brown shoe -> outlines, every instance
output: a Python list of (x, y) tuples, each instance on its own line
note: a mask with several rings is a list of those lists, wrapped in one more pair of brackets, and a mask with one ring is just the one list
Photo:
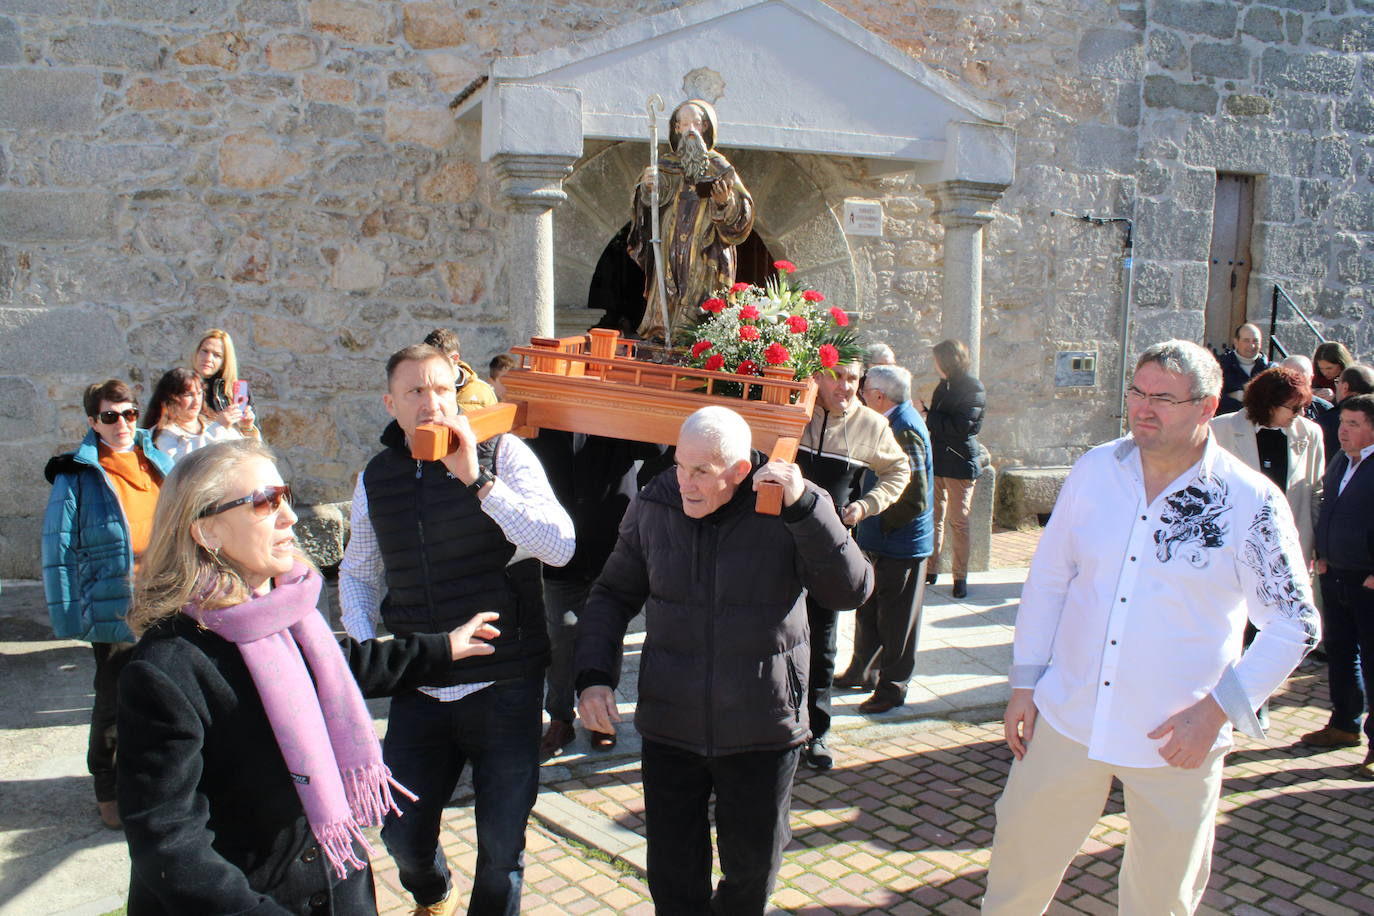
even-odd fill
[(1357, 768), (1360, 774), (1368, 778), (1374, 778), (1374, 749), (1371, 749), (1366, 755), (1363, 761)]
[(549, 725), (541, 740), (540, 751), (541, 762), (546, 761), (561, 754), (565, 748), (573, 742), (575, 735), (572, 723), (559, 720), (552, 720)]
[(109, 801), (98, 801), (98, 810), (100, 819), (104, 826), (110, 829), (115, 830), (122, 829), (122, 822), (119, 815), (116, 801), (111, 800)]
[(1331, 726), (1326, 726), (1316, 731), (1305, 734), (1300, 739), (1301, 743), (1314, 747), (1325, 748), (1354, 747), (1358, 746), (1363, 742), (1360, 734), (1337, 729)]
[(878, 714), (885, 713), (902, 705), (904, 701), (887, 695), (881, 695), (876, 693), (858, 706), (858, 712), (865, 714)]

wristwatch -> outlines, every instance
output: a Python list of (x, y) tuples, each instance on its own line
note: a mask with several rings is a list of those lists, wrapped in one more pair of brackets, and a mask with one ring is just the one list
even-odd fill
[(468, 489), (473, 495), (477, 495), (487, 484), (493, 482), (496, 478), (494, 474), (488, 469), (482, 467), (472, 484), (468, 485)]

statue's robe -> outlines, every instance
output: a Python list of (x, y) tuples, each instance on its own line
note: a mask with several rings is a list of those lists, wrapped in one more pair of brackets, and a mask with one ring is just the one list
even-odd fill
[[(701, 197), (692, 183), (685, 178), (679, 156), (670, 152), (659, 157), (661, 235), (666, 264), (665, 283), (673, 332), (692, 325), (700, 315), (700, 304), (716, 291), (734, 284), (736, 266), (735, 247), (745, 241), (752, 230), (755, 214), (752, 198), (737, 174), (731, 172), (734, 195), (724, 207), (716, 204), (709, 196)], [(663, 326), (654, 269), (650, 195), (642, 181), (634, 190), (632, 223), (627, 246), (628, 253), (644, 271), (646, 307), (639, 333)], [(721, 175), (731, 167), (726, 158), (711, 150), (712, 174)]]

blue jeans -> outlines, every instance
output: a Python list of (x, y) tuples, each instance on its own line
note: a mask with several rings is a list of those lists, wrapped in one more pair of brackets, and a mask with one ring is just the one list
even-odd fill
[(441, 702), (416, 690), (393, 698), (383, 751), (394, 778), (420, 798), (416, 803), (396, 794), (402, 816), (387, 816), (381, 838), (397, 864), (400, 881), (420, 906), (444, 900), (451, 887), (450, 871), (438, 837), (442, 815), (466, 764), (471, 763), (478, 853), (472, 895), (467, 913), (473, 916), (515, 916), (519, 913), (524, 864), (525, 828), (538, 788), (542, 674), (500, 681), (454, 702)]

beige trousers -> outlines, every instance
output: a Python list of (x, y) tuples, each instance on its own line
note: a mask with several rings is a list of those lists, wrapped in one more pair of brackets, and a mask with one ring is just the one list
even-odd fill
[(967, 579), (969, 551), (969, 518), (971, 514), (975, 479), (935, 477), (933, 518), (934, 522), (933, 543), (929, 573), (939, 573), (941, 549), (945, 528), (948, 524), (952, 552), (951, 569), (955, 579)]
[(1103, 811), (1114, 776), (1122, 782), (1129, 828), (1120, 875), (1119, 912), (1123, 916), (1190, 916), (1199, 905), (1208, 880), (1225, 750), (1213, 751), (1198, 769), (1119, 767), (1088, 759), (1086, 747), (1061, 735), (1039, 717), (1025, 759), (1014, 762), (1003, 793), (996, 805), (996, 828), (982, 912), (985, 916), (1038, 916), (1046, 911), (1067, 868)]

